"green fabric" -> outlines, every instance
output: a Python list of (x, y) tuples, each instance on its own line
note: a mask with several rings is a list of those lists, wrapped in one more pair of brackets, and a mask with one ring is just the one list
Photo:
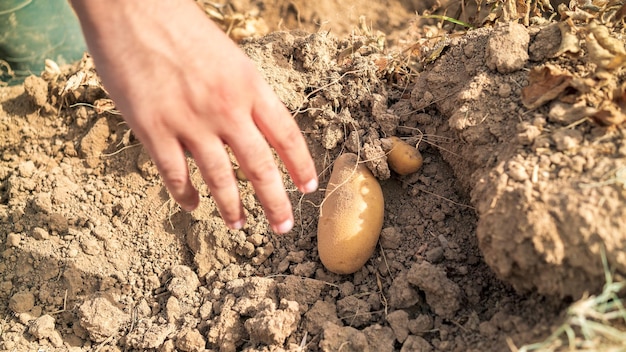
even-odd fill
[(81, 58), (86, 48), (77, 17), (66, 0), (0, 0), (0, 80), (9, 84), (19, 84), (30, 74), (39, 74), (43, 71), (45, 59), (51, 59), (60, 65), (70, 63)]

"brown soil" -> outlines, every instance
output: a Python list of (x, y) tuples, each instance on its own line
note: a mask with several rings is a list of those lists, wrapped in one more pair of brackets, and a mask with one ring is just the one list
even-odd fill
[[(316, 228), (323, 191), (302, 197), (285, 176), (296, 211), (297, 225), (289, 235), (272, 234), (248, 182), (239, 182), (249, 221), (242, 231), (227, 230), (197, 172), (193, 176), (203, 195), (200, 209), (188, 214), (171, 201), (147, 155), (106, 98), (89, 57), (62, 72), (29, 78), (22, 86), (0, 89), (0, 243), (1, 351), (110, 351), (155, 349), (161, 351), (281, 351), (501, 351), (509, 349), (508, 340), (518, 346), (545, 337), (569, 301), (600, 289), (604, 279), (600, 254), (604, 247), (611, 266), (626, 273), (626, 240), (621, 229), (626, 228), (626, 143), (619, 113), (607, 114), (602, 101), (621, 103), (622, 70), (598, 70), (603, 65), (590, 55), (566, 56), (559, 52), (562, 32), (556, 23), (528, 26), (506, 23), (447, 37), (429, 37), (438, 27), (419, 25), (413, 14), (418, 1), (326, 1), (232, 2), (235, 10), (262, 17), (271, 34), (241, 42), (246, 53), (253, 59), (289, 109), (294, 112), (317, 163), (324, 188), (333, 159), (345, 151), (357, 152), (383, 185), (386, 215), (378, 248), (364, 268), (352, 275), (334, 275), (322, 267), (316, 249)], [(387, 167), (384, 137), (397, 136), (417, 146), (425, 158), (420, 172), (399, 177)], [(389, 33), (386, 45), (417, 52), (405, 62), (381, 47), (382, 33)], [(360, 15), (365, 14), (370, 31), (359, 24)], [(275, 29), (300, 29), (281, 33)]]

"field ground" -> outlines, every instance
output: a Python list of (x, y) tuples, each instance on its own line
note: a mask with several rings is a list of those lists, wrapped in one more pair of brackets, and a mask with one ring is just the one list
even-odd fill
[[(607, 8), (586, 18), (579, 8), (561, 10), (562, 22), (533, 16), (510, 22), (520, 8), (476, 13), (468, 6), (456, 17), (468, 23), (482, 19), (482, 28), (465, 31), (449, 22), (415, 15), (440, 4), (411, 1), (234, 1), (222, 9), (203, 2), (206, 12), (235, 36), (248, 37), (240, 43), (297, 119), (313, 153), (324, 189), (333, 160), (344, 151), (357, 152), (380, 181), (385, 197), (385, 218), (379, 246), (365, 267), (351, 276), (330, 274), (320, 263), (316, 248), (316, 228), (323, 191), (302, 197), (284, 176), (296, 210), (296, 228), (288, 235), (272, 234), (248, 182), (239, 183), (249, 222), (240, 232), (226, 229), (198, 173), (192, 175), (203, 195), (200, 209), (188, 214), (170, 200), (151, 161), (106, 97), (89, 57), (55, 75), (29, 78), (22, 86), (0, 88), (0, 313), (0, 351), (205, 351), (503, 351), (545, 339), (563, 320), (567, 306), (587, 293), (599, 293), (605, 281), (602, 252), (619, 280), (626, 269), (626, 206), (626, 146), (623, 126), (626, 97), (622, 65), (626, 62), (619, 9)], [(424, 158), (424, 166), (415, 174), (401, 177), (388, 169), (384, 137), (397, 136), (418, 147)], [(449, 17), (459, 5), (452, 2)]]

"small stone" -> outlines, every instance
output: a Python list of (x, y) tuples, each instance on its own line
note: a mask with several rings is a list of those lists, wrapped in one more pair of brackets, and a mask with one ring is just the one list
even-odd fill
[(20, 243), (21, 239), (21, 237), (19, 234), (15, 233), (10, 233), (7, 237), (6, 242), (8, 246), (13, 247), (18, 247)]
[(205, 321), (211, 318), (213, 311), (213, 302), (209, 301), (207, 301), (200, 307), (199, 311), (200, 317), (203, 321)]
[(496, 325), (491, 322), (487, 321), (486, 321), (479, 323), (479, 330), (480, 334), (484, 337), (489, 337), (487, 338), (494, 336), (498, 333), (498, 329)]
[(370, 312), (371, 308), (370, 304), (366, 301), (358, 298), (355, 296), (351, 296), (344, 298), (337, 301), (337, 309), (340, 316), (346, 319), (350, 322), (352, 326), (359, 327), (363, 326), (369, 323), (372, 317)]
[(31, 237), (32, 237), (37, 240), (44, 240), (48, 239), (50, 235), (49, 235), (48, 231), (44, 229), (39, 227), (34, 227), (31, 233)]
[(578, 147), (583, 139), (583, 134), (579, 130), (567, 129), (556, 130), (552, 135), (552, 139), (556, 145), (556, 149), (560, 151), (569, 151), (574, 149)]
[(46, 80), (41, 77), (34, 75), (29, 75), (24, 81), (24, 89), (26, 93), (32, 102), (38, 107), (42, 107), (46, 106), (48, 99), (48, 84)]
[(513, 160), (508, 162), (508, 175), (514, 180), (519, 182), (523, 182), (529, 179), (529, 176), (527, 172), (525, 167), (519, 162)]
[(11, 281), (3, 281), (1, 282), (0, 283), (0, 296), (8, 296), (8, 294), (12, 291), (13, 287), (13, 285)]
[(343, 297), (351, 296), (354, 293), (355, 287), (353, 283), (349, 281), (347, 281), (339, 285), (339, 288), (340, 292)]
[(78, 254), (79, 252), (77, 248), (71, 248), (68, 250), (68, 254), (67, 254), (69, 258), (75, 258)]
[(388, 227), (381, 231), (380, 243), (383, 248), (388, 249), (396, 249), (400, 247), (402, 239), (402, 235), (396, 228), (392, 227)]
[(282, 345), (284, 342), (296, 329), (300, 320), (299, 305), (296, 301), (288, 301), (283, 299), (281, 302), (281, 309), (276, 310), (269, 308), (261, 311), (253, 317), (245, 321), (244, 326), (250, 336), (251, 342), (260, 342), (269, 345)]
[(503, 98), (507, 98), (511, 95), (512, 89), (510, 84), (506, 84), (505, 82), (505, 84), (501, 84), (498, 88), (498, 95)]
[(322, 351), (360, 352), (369, 350), (369, 344), (366, 335), (362, 332), (352, 327), (341, 327), (330, 322), (326, 322), (323, 327), (322, 339), (319, 344)]
[(425, 253), (425, 257), (427, 261), (433, 263), (437, 263), (441, 261), (444, 257), (444, 250), (442, 247), (438, 246), (433, 248), (429, 250)]
[(181, 318), (182, 314), (180, 305), (179, 301), (176, 297), (172, 296), (170, 296), (167, 301), (165, 309), (166, 311), (166, 315), (168, 322), (173, 324), (177, 322), (177, 320)]
[(111, 231), (106, 227), (102, 225), (98, 226), (96, 226), (93, 230), (93, 235), (99, 239), (104, 240), (110, 237), (111, 237)]
[(525, 65), (529, 58), (528, 51), (530, 36), (526, 28), (521, 24), (514, 22), (509, 22), (496, 27), (488, 40), (485, 60), (488, 67), (492, 70), (501, 73), (510, 73), (522, 69)]
[(317, 263), (315, 262), (309, 262), (305, 263), (301, 263), (297, 264), (293, 270), (293, 274), (302, 277), (311, 277), (315, 272), (316, 266), (317, 268)]
[(541, 128), (537, 126), (525, 122), (519, 124), (517, 128), (518, 132), (517, 137), (517, 141), (523, 145), (528, 145), (532, 144), (535, 139), (541, 135)]
[(389, 290), (389, 304), (392, 309), (404, 308), (408, 308), (413, 306), (419, 302), (420, 298), (419, 293), (411, 286), (407, 280), (407, 276), (406, 272), (402, 272), (401, 274), (396, 277), (393, 281), (391, 286)]
[(59, 333), (55, 328), (55, 319), (51, 316), (46, 314), (34, 320), (30, 325), (28, 330), (30, 334), (39, 339), (47, 339), (56, 347), (60, 347), (63, 345), (63, 341)]
[(28, 178), (32, 177), (37, 169), (34, 163), (34, 162), (29, 160), (20, 164), (18, 167), (18, 174), (22, 177)]
[(84, 253), (90, 255), (94, 256), (99, 254), (100, 252), (100, 246), (97, 240), (93, 239), (87, 239), (82, 242), (81, 243), (81, 247)]
[(103, 296), (99, 296), (86, 301), (79, 307), (80, 324), (88, 333), (91, 339), (95, 342), (102, 342), (119, 331), (123, 324), (130, 320), (130, 316), (119, 308), (107, 298)]
[(247, 237), (246, 240), (256, 246), (259, 246), (263, 244), (263, 240), (264, 236), (260, 234), (254, 234)]
[(59, 213), (53, 213), (48, 216), (48, 229), (51, 231), (57, 231), (57, 233), (62, 234), (67, 233), (69, 228), (69, 223), (66, 217), (63, 215)]
[(107, 141), (110, 135), (110, 131), (106, 117), (100, 117), (94, 124), (80, 142), (79, 148), (82, 156), (89, 167), (93, 168), (99, 165), (101, 156), (108, 146)]
[(551, 105), (550, 110), (548, 116), (548, 120), (554, 123), (560, 123), (566, 125), (568, 125), (587, 117), (591, 116), (597, 112), (595, 108), (587, 106), (585, 102), (578, 103), (574, 105), (561, 102), (557, 101)]
[(313, 306), (305, 315), (304, 322), (303, 324), (306, 330), (315, 335), (320, 333), (324, 324), (330, 322), (338, 326), (343, 325), (337, 314), (336, 306), (329, 302), (318, 300)]
[(15, 313), (22, 313), (30, 311), (34, 307), (35, 299), (34, 295), (29, 292), (19, 292), (14, 294), (9, 301), (9, 308)]
[(461, 291), (458, 285), (449, 279), (444, 270), (431, 264), (431, 263), (424, 261), (419, 263), (415, 263), (409, 271), (407, 275), (408, 282), (420, 288), (425, 294), (427, 303), (440, 317), (451, 319), (456, 312), (460, 307), (460, 303)]
[(268, 243), (263, 247), (257, 248), (256, 251), (256, 256), (252, 258), (252, 263), (255, 265), (259, 265), (266, 261), (273, 252), (275, 248), (273, 244), (272, 243)]
[(199, 352), (205, 350), (206, 341), (200, 332), (196, 329), (188, 329), (179, 334), (178, 338), (176, 340), (176, 348), (184, 352)]
[(408, 324), (409, 320), (409, 315), (406, 311), (402, 310), (397, 310), (388, 314), (386, 319), (389, 323), (392, 329), (397, 340), (401, 343), (405, 341), (409, 334)]
[(419, 351), (422, 352), (429, 352), (433, 351), (433, 347), (428, 341), (423, 338), (419, 336), (410, 335), (405, 341), (400, 351), (403, 352)]
[(174, 276), (170, 282), (167, 287), (170, 292), (177, 298), (182, 298), (188, 296), (198, 288), (200, 284), (197, 274), (190, 268), (186, 266), (182, 265), (176, 265), (171, 270), (172, 275)]
[(418, 335), (422, 335), (428, 332), (433, 329), (434, 325), (434, 319), (430, 316), (425, 314), (421, 314), (414, 319), (408, 321), (408, 325), (409, 331), (410, 329), (411, 334)]
[(366, 336), (369, 346), (369, 351), (384, 352), (391, 352), (395, 351), (394, 346), (395, 338), (392, 329), (389, 327), (384, 327), (379, 324), (373, 324), (363, 329), (362, 331)]
[(238, 278), (241, 271), (241, 267), (239, 265), (235, 264), (230, 264), (218, 272), (218, 279), (223, 282), (228, 282), (234, 280)]

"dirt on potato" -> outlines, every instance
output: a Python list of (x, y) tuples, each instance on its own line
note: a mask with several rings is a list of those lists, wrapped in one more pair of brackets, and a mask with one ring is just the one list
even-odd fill
[[(538, 19), (529, 25), (507, 22), (443, 36), (437, 22), (420, 20), (414, 14), (433, 5), (410, 1), (323, 1), (231, 1), (228, 10), (203, 2), (209, 16), (224, 23), (253, 18), (257, 35), (240, 43), (299, 123), (320, 172), (321, 191), (304, 196), (295, 189), (282, 165), (284, 180), (295, 208), (296, 226), (289, 235), (273, 235), (248, 181), (239, 184), (248, 224), (240, 231), (228, 230), (191, 159), (192, 179), (201, 193), (201, 205), (193, 213), (184, 212), (170, 199), (151, 160), (110, 102), (88, 55), (75, 65), (28, 78), (22, 86), (0, 88), (0, 314), (0, 351), (502, 351), (546, 338), (571, 300), (600, 290), (605, 279), (601, 258), (603, 250), (619, 278), (626, 269), (626, 239), (620, 230), (626, 227), (626, 148), (622, 110), (626, 105), (621, 57), (609, 39), (622, 40), (619, 27), (606, 34), (587, 22), (574, 31), (557, 22)], [(356, 152), (380, 181), (385, 198), (385, 219), (377, 250), (364, 267), (353, 275), (335, 275), (324, 269), (317, 254), (316, 237), (319, 209), (333, 161), (344, 152)], [(388, 169), (386, 138), (396, 136), (419, 148), (424, 161), (420, 171), (403, 177)]]

